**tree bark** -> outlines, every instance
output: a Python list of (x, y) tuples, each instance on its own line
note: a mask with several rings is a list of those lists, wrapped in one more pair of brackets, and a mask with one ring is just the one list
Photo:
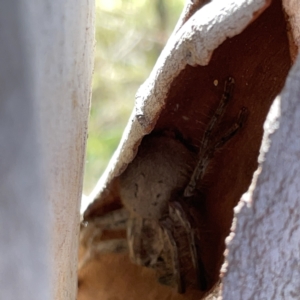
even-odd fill
[(81, 3), (70, 0), (64, 1), (55, 0), (38, 2), (11, 0), (0, 5), (0, 129), (1, 177), (0, 200), (0, 299), (27, 299), (38, 300), (57, 299), (76, 299), (78, 240), (80, 216), (79, 210), (82, 187), (85, 147), (91, 88), (94, 36), (93, 20), (94, 2), (89, 0)]
[(226, 263), (223, 270), (227, 269), (223, 281), (223, 300), (242, 299), (299, 299), (300, 287), (299, 279), (300, 273), (299, 263), (300, 233), (300, 188), (299, 184), (300, 174), (299, 156), (300, 150), (300, 108), (299, 104), (300, 92), (300, 56), (289, 75), (284, 89), (280, 97), (275, 100), (265, 123), (265, 133), (261, 149), (260, 159), (260, 166), (255, 175), (251, 186), (236, 209), (236, 216), (232, 233), (229, 237)]
[(30, 50), (34, 45), (34, 41), (29, 33), (31, 28), (29, 22), (21, 13), (29, 13), (26, 9), (21, 12), (22, 5), (17, 1), (9, 1), (1, 4), (0, 13), (0, 138), (0, 225), (0, 299), (15, 299), (50, 300), (49, 241), (49, 216), (47, 202), (44, 196), (45, 191), (44, 186), (46, 177), (41, 167), (43, 160), (39, 139), (38, 126), (38, 114), (35, 106), (33, 68), (34, 58)]

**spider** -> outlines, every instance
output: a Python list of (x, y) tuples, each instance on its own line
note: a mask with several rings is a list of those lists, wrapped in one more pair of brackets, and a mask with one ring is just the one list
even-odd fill
[(220, 139), (214, 139), (214, 134), (226, 109), (228, 102), (232, 97), (234, 85), (234, 79), (230, 76), (225, 82), (221, 101), (209, 122), (203, 136), (199, 152), (195, 153), (190, 150), (180, 141), (171, 136), (159, 135), (150, 135), (145, 137), (140, 146), (136, 157), (119, 178), (121, 199), (125, 207), (131, 212), (127, 226), (127, 235), (131, 260), (137, 264), (153, 268), (156, 270), (159, 282), (176, 288), (179, 293), (184, 293), (186, 288), (185, 277), (196, 278), (196, 285), (201, 290), (205, 290), (207, 286), (204, 267), (197, 250), (197, 239), (191, 216), (184, 207), (190, 197), (195, 194), (197, 183), (203, 178), (216, 150), (222, 148), (226, 142), (230, 140), (244, 123), (247, 111), (245, 107), (241, 109), (235, 122)]

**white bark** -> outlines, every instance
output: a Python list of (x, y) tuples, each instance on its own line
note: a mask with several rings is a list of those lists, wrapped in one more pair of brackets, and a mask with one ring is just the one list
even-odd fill
[[(54, 299), (68, 299), (72, 300), (76, 299), (78, 242), (80, 214), (80, 202), (82, 190), (85, 150), (85, 144), (87, 133), (87, 124), (90, 101), (94, 38), (94, 17), (93, 13), (94, 5), (93, 0), (83, 1), (58, 1), (48, 0), (47, 4), (41, 5), (41, 11), (37, 17), (36, 28), (41, 27), (36, 34), (46, 36), (45, 43), (41, 44), (39, 49), (42, 54), (39, 58), (38, 75), (38, 99), (44, 99), (40, 103), (42, 126), (43, 144), (46, 155), (47, 171), (48, 175), (47, 198), (53, 205), (53, 211), (54, 225), (52, 233), (52, 264), (54, 272), (53, 282), (54, 290)], [(47, 22), (41, 18), (45, 13), (48, 17)]]
[(28, 299), (32, 300), (63, 299), (75, 300), (76, 296), (79, 220), (79, 209), (82, 186), (85, 146), (91, 87), (94, 35), (93, 21), (94, 5), (92, 0), (81, 2), (69, 0), (25, 1), (11, 0), (0, 5), (0, 140), (0, 167), (1, 184), (0, 196), (0, 299)]
[[(296, 64), (290, 72), (284, 89), (280, 98), (275, 101), (265, 124), (265, 133), (260, 156), (261, 165), (248, 192), (236, 209), (236, 218), (233, 232), (228, 239), (227, 261), (224, 267), (227, 271), (223, 280), (223, 300), (245, 299), (281, 299), (299, 299), (300, 291), (300, 262), (299, 258), (300, 242), (300, 164), (299, 160), (300, 148), (300, 57), (298, 57)], [(274, 114), (277, 110), (278, 116), (274, 119)]]

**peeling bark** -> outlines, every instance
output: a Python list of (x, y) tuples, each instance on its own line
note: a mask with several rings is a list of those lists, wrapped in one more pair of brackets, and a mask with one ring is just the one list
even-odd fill
[[(295, 35), (291, 26), (289, 39), (281, 0), (240, 2), (227, 0), (222, 2), (223, 10), (215, 6), (219, 1), (213, 1), (197, 10), (197, 5), (201, 6), (204, 1), (196, 1), (194, 6), (187, 6), (172, 36), (147, 81), (142, 85), (137, 94), (135, 108), (124, 132), (122, 140), (109, 165), (90, 196), (90, 201), (94, 201), (84, 213), (84, 220), (92, 232), (97, 220), (123, 207), (119, 184), (119, 177), (136, 155), (144, 135), (162, 135), (166, 132), (171, 132), (176, 139), (184, 142), (187, 147), (197, 152), (206, 127), (222, 96), (224, 82), (228, 76), (233, 77), (236, 83), (233, 98), (228, 107), (214, 138), (220, 135), (236, 117), (243, 106), (249, 111), (249, 116), (242, 129), (222, 150), (216, 154), (203, 180), (197, 183), (198, 194), (187, 205), (193, 220), (194, 229), (197, 230), (199, 254), (203, 262), (206, 275), (210, 283), (208, 289), (219, 283), (219, 272), (224, 259), (225, 239), (229, 233), (233, 217), (233, 209), (249, 186), (254, 172), (257, 168), (257, 158), (263, 134), (263, 124), (274, 98), (280, 93), (292, 62), (290, 54)], [(97, 239), (84, 248), (91, 262), (101, 260), (102, 253), (97, 253)], [(140, 267), (124, 275), (127, 281), (141, 272)], [(187, 299), (200, 298), (192, 288), (186, 293)], [(85, 273), (85, 269), (82, 265), (78, 273)], [(156, 290), (160, 287), (153, 282), (152, 288)], [(124, 300), (128, 292), (124, 286)], [(86, 236), (86, 231), (82, 229), (82, 237)], [(89, 261), (89, 268), (95, 272)], [(166, 289), (161, 295), (168, 295)], [(119, 259), (116, 255), (112, 262)], [(102, 269), (100, 263), (96, 268)]]

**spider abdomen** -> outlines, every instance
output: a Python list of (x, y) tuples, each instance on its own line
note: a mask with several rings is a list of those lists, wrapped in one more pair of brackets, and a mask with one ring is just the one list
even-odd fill
[(142, 218), (160, 220), (167, 211), (168, 203), (171, 199), (172, 195), (175, 191), (182, 191), (188, 183), (193, 167), (195, 159), (194, 154), (190, 151), (179, 141), (171, 137), (170, 136), (151, 136), (145, 137), (133, 162), (129, 164), (126, 170), (120, 177), (120, 192), (122, 201), (128, 210)]

